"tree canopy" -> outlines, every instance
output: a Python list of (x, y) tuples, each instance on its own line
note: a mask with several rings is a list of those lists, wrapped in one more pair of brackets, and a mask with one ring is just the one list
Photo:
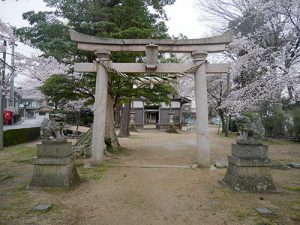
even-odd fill
[[(164, 22), (166, 16), (163, 7), (169, 4), (173, 4), (175, 0), (158, 0), (154, 1), (126, 0), (111, 1), (97, 0), (85, 0), (81, 1), (73, 0), (44, 0), (48, 6), (53, 8), (55, 11), (43, 12), (35, 12), (31, 11), (23, 14), (23, 18), (29, 22), (31, 26), (18, 29), (17, 32), (23, 39), (30, 40), (32, 45), (44, 52), (44, 56), (54, 56), (59, 62), (70, 63), (88, 61), (95, 59), (94, 54), (89, 53), (78, 50), (74, 42), (71, 41), (69, 35), (69, 29), (73, 29), (79, 32), (95, 36), (114, 38), (167, 38), (167, 28)], [(154, 9), (150, 11), (150, 7)]]

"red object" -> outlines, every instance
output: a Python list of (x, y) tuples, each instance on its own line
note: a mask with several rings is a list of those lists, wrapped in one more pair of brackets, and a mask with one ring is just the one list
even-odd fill
[(4, 111), (4, 117), (6, 121), (6, 125), (9, 125), (11, 121), (12, 117), (12, 112), (10, 111)]

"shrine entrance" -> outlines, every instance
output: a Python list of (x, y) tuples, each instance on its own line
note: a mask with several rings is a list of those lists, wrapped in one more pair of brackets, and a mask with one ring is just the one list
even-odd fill
[(147, 129), (156, 129), (159, 123), (159, 106), (145, 106), (144, 109), (144, 128)]
[[(208, 116), (207, 93), (207, 74), (214, 74), (227, 73), (229, 69), (227, 64), (209, 64), (206, 59), (209, 53), (223, 52), (225, 48), (232, 40), (233, 32), (228, 32), (222, 35), (208, 38), (192, 39), (188, 40), (154, 39), (105, 39), (87, 35), (70, 30), (71, 39), (77, 43), (80, 50), (91, 51), (97, 55), (99, 62), (91, 63), (83, 63), (75, 64), (75, 72), (97, 72), (95, 98), (95, 104), (92, 145), (92, 160), (94, 164), (100, 163), (103, 159), (106, 112), (107, 95), (108, 75), (107, 71), (113, 71), (121, 75), (125, 73), (153, 73), (168, 74), (172, 73), (177, 74), (182, 74), (191, 73), (195, 74), (195, 91), (197, 130), (197, 161), (199, 166), (206, 167), (210, 167), (210, 155), (208, 137)], [(111, 52), (145, 52), (145, 63), (115, 63), (110, 61)], [(193, 63), (158, 63), (158, 53), (187, 53), (192, 55)], [(149, 113), (149, 123), (156, 119), (153, 113)]]

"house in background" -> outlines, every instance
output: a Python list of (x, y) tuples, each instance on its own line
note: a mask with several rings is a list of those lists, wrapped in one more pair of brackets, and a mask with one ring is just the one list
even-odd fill
[(45, 106), (40, 107), (35, 110), (35, 118), (45, 118), (49, 119), (49, 115), (51, 111), (52, 113), (53, 109), (53, 108), (49, 106), (43, 105)]
[(158, 105), (150, 105), (146, 104), (143, 100), (137, 100), (132, 102), (132, 110), (135, 114), (134, 121), (137, 128), (150, 128), (163, 129), (168, 127), (169, 121), (169, 114), (170, 112), (174, 113), (174, 122), (177, 127), (180, 128), (184, 122), (183, 115), (183, 105), (191, 102), (191, 100), (187, 98), (177, 95), (173, 95), (171, 100), (171, 104), (167, 105), (166, 103), (162, 103)]
[(30, 97), (23, 97), (20, 102), (19, 107), (19, 114), (21, 117), (30, 118), (34, 118), (36, 113), (35, 112), (36, 110), (44, 105), (45, 105), (45, 101), (43, 99), (39, 99)]

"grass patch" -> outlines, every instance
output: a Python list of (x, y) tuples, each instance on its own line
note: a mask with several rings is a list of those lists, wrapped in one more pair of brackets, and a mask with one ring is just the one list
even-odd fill
[(246, 208), (242, 209), (242, 207), (240, 210), (236, 212), (235, 216), (237, 217), (238, 221), (243, 221), (252, 216), (253, 216), (253, 211), (250, 209), (244, 209)]
[(269, 145), (283, 145), (292, 144), (296, 144), (293, 142), (288, 140), (278, 139), (267, 139), (263, 141), (264, 144)]
[[(300, 191), (300, 187), (298, 186), (283, 186), (282, 188), (287, 190), (294, 191)], [(300, 201), (299, 199), (299, 203), (300, 205)]]
[(5, 194), (9, 195), (9, 200), (5, 202), (5, 205), (1, 208), (0, 213), (0, 224), (15, 224), (11, 222), (13, 221), (17, 218), (21, 218), (25, 217), (28, 212), (29, 198), (27, 193), (26, 186), (27, 184), (23, 183), (15, 186), (15, 188), (7, 193)]
[[(229, 132), (228, 135), (229, 136), (225, 138), (234, 139), (238, 136), (238, 133), (236, 132)], [(221, 131), (218, 135), (221, 137), (225, 137), (225, 133), (221, 133)]]
[(63, 188), (53, 187), (44, 187), (43, 190), (44, 191), (50, 194), (57, 194), (66, 192), (70, 189)]
[(300, 214), (296, 215), (291, 216), (291, 218), (292, 220), (300, 222)]
[(107, 151), (112, 154), (115, 155), (129, 155), (130, 149), (129, 149), (122, 147), (117, 148), (119, 149), (112, 148), (108, 148)]
[(264, 219), (266, 218), (262, 219), (258, 220), (260, 221), (256, 221), (255, 225), (276, 225), (276, 224), (268, 219)]
[(255, 225), (274, 225), (278, 224), (274, 222), (274, 219), (278, 218), (277, 217), (276, 215), (272, 213), (273, 214), (262, 214), (256, 211), (254, 212), (256, 212)]
[(132, 139), (142, 139), (137, 135), (131, 135), (127, 138)]
[(98, 166), (94, 167), (84, 167), (84, 165), (78, 166), (77, 169), (79, 173), (81, 178), (85, 180), (99, 180), (103, 175), (107, 168), (106, 164), (103, 163)]
[(113, 152), (109, 152), (116, 155), (129, 155), (130, 153), (130, 149), (123, 147), (119, 147), (118, 150), (117, 150)]
[(17, 146), (4, 148), (4, 150), (0, 152), (1, 153), (3, 153), (0, 155), (2, 160), (0, 161), (8, 163), (6, 162), (12, 163), (10, 162), (23, 163), (32, 163), (32, 159), (35, 155), (36, 157), (36, 148), (21, 146), (23, 145), (19, 145)]
[(248, 216), (248, 212), (242, 211), (243, 212), (240, 211), (236, 213), (238, 214), (236, 215), (239, 221), (245, 220)]
[(10, 178), (14, 178), (16, 176), (9, 173), (0, 173), (0, 182)]
[[(24, 220), (33, 217), (38, 217), (42, 213), (47, 213), (47, 216), (51, 214), (51, 217), (59, 212), (63, 206), (61, 203), (55, 203), (49, 211), (45, 212), (38, 212), (31, 210), (43, 200), (39, 198), (39, 193), (37, 193), (38, 197), (32, 197), (29, 190), (27, 188), (28, 183), (30, 182), (32, 169), (32, 159), (36, 154), (36, 148), (23, 145), (18, 145), (7, 147), (0, 151), (0, 225), (15, 224), (23, 224)], [(56, 196), (60, 190), (48, 189), (50, 190), (45, 190), (51, 195)]]

